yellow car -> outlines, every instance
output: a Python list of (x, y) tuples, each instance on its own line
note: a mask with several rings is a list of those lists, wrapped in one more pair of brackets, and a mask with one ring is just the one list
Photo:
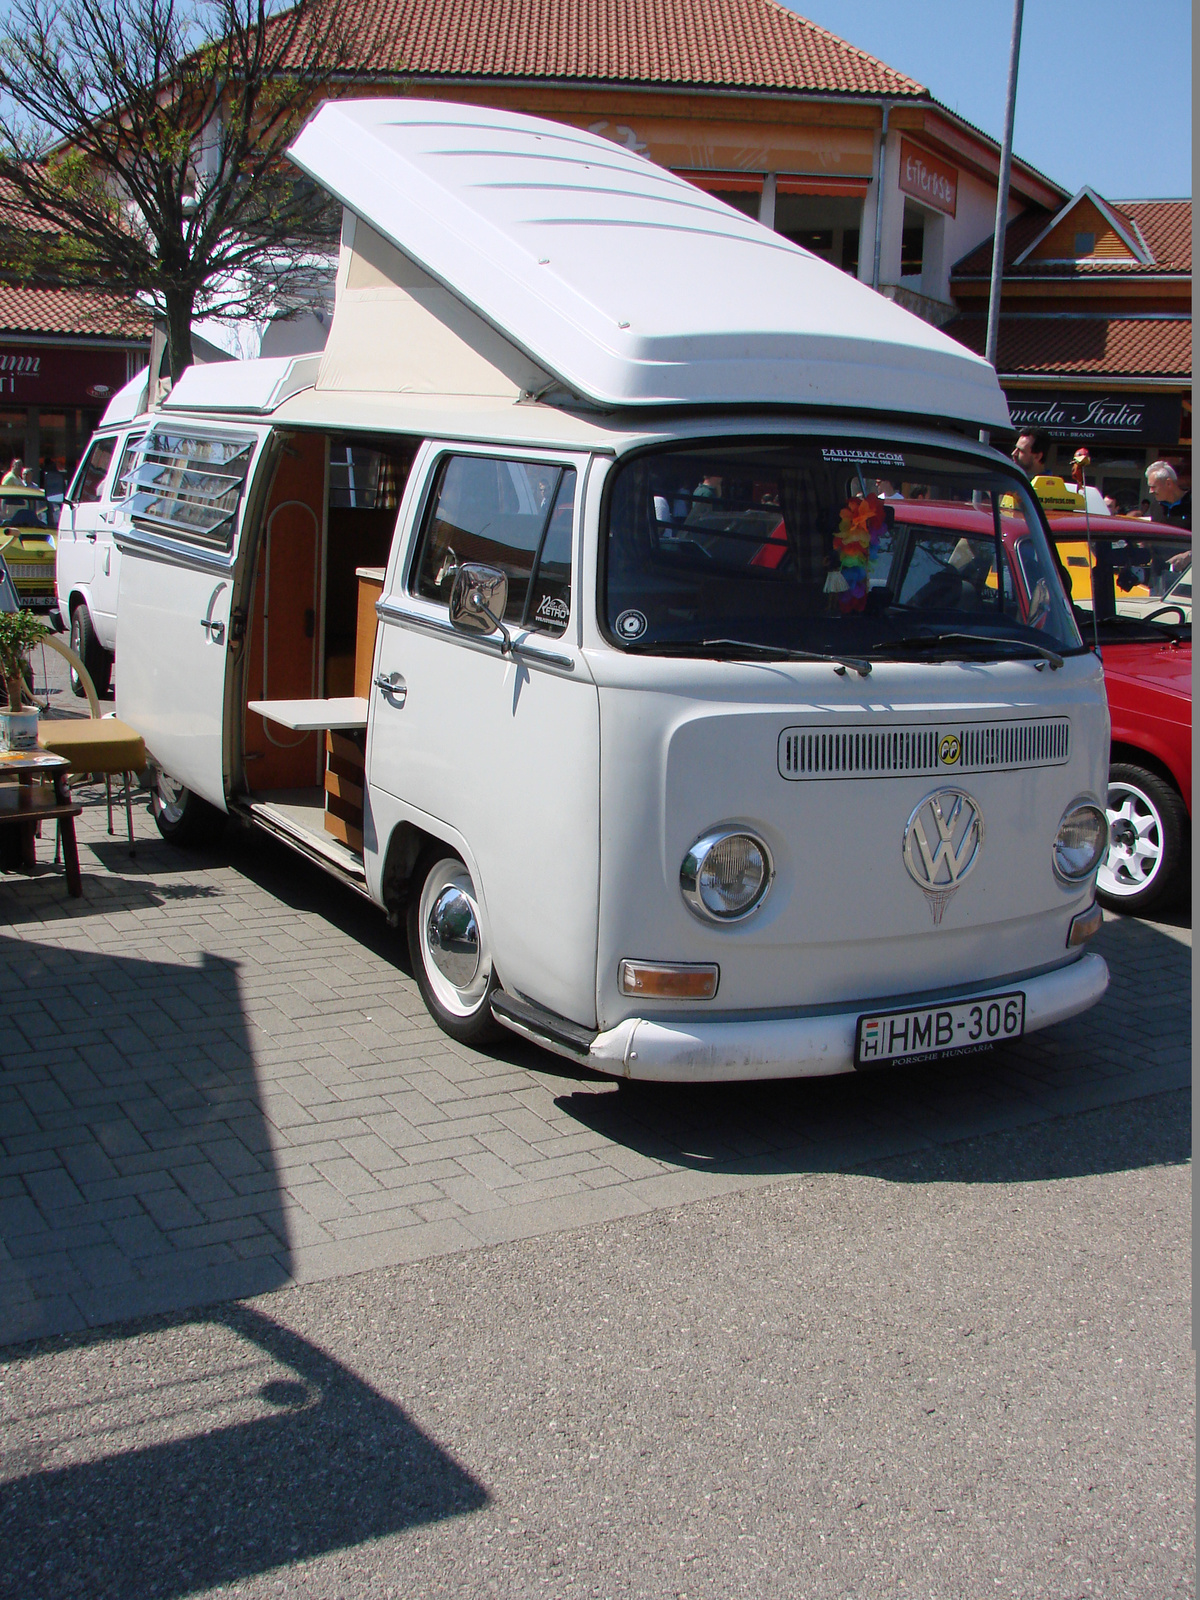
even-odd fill
[(1188, 531), (1162, 524), (1109, 518), (1091, 529), (1093, 549), (1090, 559), (1083, 518), (1051, 518), (1054, 543), (1071, 581), (1071, 598), (1077, 606), (1092, 608), (1092, 572), (1098, 548), (1112, 567), (1116, 614), (1147, 618), (1164, 614), (1164, 620), (1186, 623), (1191, 621), (1191, 551)]
[(56, 540), (51, 526), (46, 497), (42, 489), (16, 486), (0, 487), (0, 551), (21, 608), (50, 613), (56, 609), (55, 573), (56, 569)]

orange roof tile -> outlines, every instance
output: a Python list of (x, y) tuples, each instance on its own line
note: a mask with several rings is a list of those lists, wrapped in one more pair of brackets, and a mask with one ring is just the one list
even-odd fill
[[(1015, 260), (1036, 239), (1049, 223), (1052, 213), (1035, 207), (1013, 220), (1005, 234), (1005, 276), (1016, 278), (1039, 277), (1075, 277), (1091, 279), (1112, 275), (1167, 274), (1190, 275), (1192, 268), (1191, 238), (1192, 226), (1192, 201), (1188, 199), (1134, 200), (1108, 203), (1139, 231), (1153, 259), (1153, 266), (1122, 259), (1093, 259), (1070, 262), (1029, 261), (1014, 267)], [(953, 266), (952, 279), (990, 275), (993, 243), (991, 236)]]
[(342, 8), (346, 41), (356, 68), (365, 74), (395, 77), (582, 81), (743, 88), (797, 92), (929, 98), (929, 90), (773, 0), (456, 0), (346, 0)]
[(75, 335), (141, 341), (149, 341), (152, 324), (150, 313), (138, 302), (128, 295), (90, 289), (47, 288), (0, 285), (0, 332), (10, 333)]
[[(1002, 375), (1094, 375), (1110, 379), (1126, 377), (1190, 377), (1192, 368), (1192, 319), (1184, 317), (1016, 316), (1001, 316), (997, 370)], [(957, 317), (942, 330), (980, 355), (986, 349), (986, 316), (971, 314)]]

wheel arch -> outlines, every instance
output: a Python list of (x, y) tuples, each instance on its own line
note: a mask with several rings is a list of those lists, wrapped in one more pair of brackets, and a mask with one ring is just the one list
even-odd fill
[(388, 839), (380, 880), (381, 898), (392, 922), (402, 916), (412, 893), (414, 872), (419, 860), (430, 847), (442, 847), (463, 861), (469, 871), (482, 915), (487, 918), (486, 900), (478, 861), (464, 839), (453, 829), (446, 827), (435, 830), (403, 818), (395, 824)]
[(1141, 746), (1135, 745), (1115, 738), (1110, 745), (1110, 765), (1119, 763), (1143, 767), (1152, 772), (1168, 784), (1184, 799), (1183, 792), (1180, 782), (1165, 759)]
[(68, 619), (73, 612), (77, 604), (83, 604), (86, 609), (94, 627), (94, 618), (91, 607), (90, 596), (86, 585), (74, 585), (70, 588), (66, 604)]

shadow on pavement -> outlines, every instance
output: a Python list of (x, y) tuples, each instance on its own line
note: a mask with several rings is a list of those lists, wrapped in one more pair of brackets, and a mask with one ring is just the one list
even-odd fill
[[(1186, 1159), (1191, 1144), (1185, 1095), (1168, 1118), (1146, 1116), (1145, 1098), (1190, 1084), (1190, 947), (1147, 923), (1124, 919), (1106, 924), (1096, 946), (1110, 963), (1110, 990), (1092, 1011), (987, 1054), (887, 1072), (774, 1082), (715, 1085), (622, 1083), (616, 1092), (598, 1093), (587, 1083), (557, 1098), (556, 1104), (594, 1132), (643, 1155), (692, 1170), (735, 1175), (855, 1170), (898, 1154), (968, 1141), (1000, 1131), (1049, 1123), (1063, 1114), (1103, 1104), (1119, 1105), (1123, 1135), (1058, 1151), (1038, 1140), (1005, 1157), (1005, 1180), (1098, 1172)], [(980, 1147), (978, 1181), (993, 1179), (992, 1157)]]
[(290, 1280), (291, 1258), (274, 1159), (260, 1100), (235, 963), (207, 953), (194, 963), (150, 961), (0, 936), (0, 1012), (5, 1018), (0, 1061), (0, 1343), (267, 1291)]
[[(0, 1596), (23, 1600), (147, 1600), (185, 1595), (480, 1508), (489, 1500), (484, 1488), (415, 1426), (399, 1408), (325, 1353), (251, 1308), (234, 1306), (194, 1319), (179, 1318), (140, 1328), (97, 1336), (91, 1366), (78, 1338), (20, 1353), (9, 1367), (9, 1388), (32, 1396), (21, 1431), (0, 1457)], [(55, 1356), (60, 1352), (76, 1377), (84, 1366), (83, 1392), (56, 1393)]]

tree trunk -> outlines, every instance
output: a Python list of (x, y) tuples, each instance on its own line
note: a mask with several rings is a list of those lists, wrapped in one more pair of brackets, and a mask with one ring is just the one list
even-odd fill
[(193, 361), (193, 353), (191, 329), (194, 301), (194, 289), (168, 288), (165, 293), (165, 300), (167, 327), (167, 342), (171, 381), (175, 384)]

